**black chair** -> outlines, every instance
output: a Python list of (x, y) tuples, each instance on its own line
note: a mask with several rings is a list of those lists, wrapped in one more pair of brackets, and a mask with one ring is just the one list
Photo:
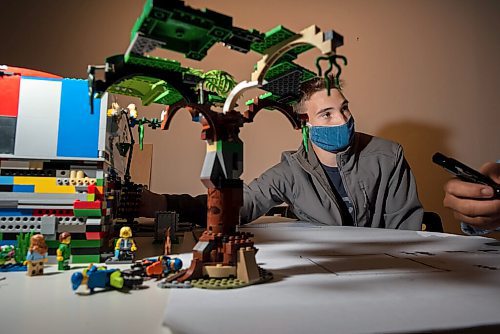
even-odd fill
[(424, 211), (422, 226), (422, 231), (435, 232), (444, 232), (442, 222), (440, 217), (438, 213), (427, 211), (425, 213)]

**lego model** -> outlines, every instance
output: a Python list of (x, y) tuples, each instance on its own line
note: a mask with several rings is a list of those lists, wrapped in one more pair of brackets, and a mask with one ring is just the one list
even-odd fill
[[(338, 60), (346, 64), (346, 58), (336, 53), (336, 48), (343, 45), (343, 37), (333, 31), (322, 31), (314, 25), (296, 33), (280, 25), (264, 34), (254, 30), (247, 30), (233, 26), (231, 17), (207, 9), (197, 10), (185, 5), (181, 0), (147, 0), (142, 13), (133, 27), (131, 41), (125, 53), (107, 58), (104, 66), (89, 66), (89, 86), (91, 106), (94, 98), (98, 98), (107, 92), (140, 98), (143, 104), (157, 103), (165, 106), (160, 115), (161, 129), (167, 131), (176, 112), (183, 109), (190, 113), (193, 121), (202, 124), (201, 139), (207, 142), (207, 151), (201, 174), (201, 180), (208, 190), (207, 228), (193, 249), (193, 259), (188, 269), (175, 279), (180, 283), (190, 281), (193, 286), (204, 288), (234, 288), (262, 282), (272, 278), (271, 274), (258, 266), (255, 259), (256, 250), (250, 234), (237, 231), (240, 208), (243, 202), (243, 181), (239, 178), (243, 171), (243, 143), (239, 137), (240, 128), (247, 123), (251, 123), (261, 109), (276, 109), (287, 118), (295, 129), (302, 129), (304, 135), (307, 131), (306, 120), (293, 112), (293, 105), (299, 98), (299, 86), (317, 75), (328, 77), (334, 68), (338, 69), (334, 76), (337, 83), (341, 72)], [(221, 43), (235, 51), (246, 53), (251, 50), (261, 54), (262, 58), (256, 65), (250, 79), (237, 84), (230, 74), (217, 70), (204, 72), (200, 70), (181, 66), (180, 62), (144, 55), (154, 49), (161, 48), (182, 53), (188, 58), (200, 61), (215, 43)], [(298, 55), (316, 47), (321, 53), (316, 62), (317, 74), (293, 62)], [(245, 103), (246, 112), (236, 111), (239, 99), (248, 90), (255, 88), (265, 90), (264, 94)], [(158, 127), (158, 119), (138, 121), (140, 117), (135, 113), (129, 124), (148, 124), (153, 129)], [(104, 70), (104, 80), (96, 79), (96, 70)], [(328, 62), (328, 69), (323, 72), (320, 65), (323, 60)], [(139, 138), (144, 137), (144, 127), (139, 126)], [(118, 114), (128, 114), (124, 108)]]
[(59, 238), (60, 244), (57, 250), (58, 271), (59, 270), (68, 270), (70, 269), (69, 262), (71, 255), (71, 245), (70, 247), (71, 240), (71, 236), (68, 232), (64, 232), (60, 234)]
[(113, 257), (105, 262), (109, 263), (132, 263), (135, 257), (135, 253), (137, 248), (133, 239), (132, 238), (132, 231), (129, 226), (125, 226), (120, 229), (120, 236), (117, 240), (115, 244), (114, 253), (114, 257)]
[(89, 267), (81, 272), (75, 272), (71, 277), (72, 288), (75, 292), (82, 284), (87, 286), (92, 294), (96, 288), (107, 290), (112, 288), (117, 289), (134, 289), (142, 286), (143, 282), (142, 277), (128, 274), (124, 271), (123, 272), (118, 269), (108, 269), (104, 266), (96, 266), (91, 264)]
[(34, 234), (30, 239), (30, 245), (27, 253), (25, 262), (27, 263), (27, 276), (43, 275), (44, 271), (44, 265), (47, 261), (48, 247), (46, 244), (44, 236), (41, 234)]
[(92, 107), (88, 103), (88, 80), (63, 78), (53, 74), (10, 66), (0, 66), (0, 246), (16, 246), (19, 233), (41, 233), (47, 242), (49, 260), (55, 262), (56, 251), (59, 245), (58, 238), (61, 233), (67, 232), (72, 234), (72, 263), (100, 263), (114, 251), (110, 241), (114, 236), (113, 226), (117, 224), (116, 232), (124, 225), (132, 225), (137, 213), (141, 186), (134, 184), (125, 175), (131, 158), (133, 142), (127, 118), (123, 117), (107, 116), (108, 100), (106, 93), (99, 99), (94, 99)]

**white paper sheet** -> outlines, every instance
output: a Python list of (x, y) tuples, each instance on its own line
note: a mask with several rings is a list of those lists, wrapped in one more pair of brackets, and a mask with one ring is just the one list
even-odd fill
[(264, 268), (273, 272), (275, 278), (271, 282), (235, 290), (217, 291), (195, 289), (171, 291), (164, 322), (174, 333), (184, 334), (209, 333), (396, 333), (484, 326), (500, 329), (500, 247), (494, 240), (486, 238), (457, 236), (407, 231), (337, 227), (312, 227), (283, 224), (269, 224), (245, 229), (255, 234), (256, 245), (259, 249), (257, 260)]

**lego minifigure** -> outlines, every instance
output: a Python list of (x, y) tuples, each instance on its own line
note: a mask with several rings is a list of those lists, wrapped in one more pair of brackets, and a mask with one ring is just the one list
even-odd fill
[(111, 288), (120, 289), (125, 288), (132, 289), (141, 286), (143, 283), (143, 277), (132, 275), (123, 270), (123, 272), (118, 269), (108, 269), (104, 266), (98, 267), (92, 264), (82, 272), (75, 272), (71, 278), (72, 287), (75, 292), (81, 284), (85, 284), (90, 289), (90, 293), (93, 293), (95, 288), (100, 288), (107, 289)]
[(137, 248), (133, 239), (132, 238), (132, 232), (130, 227), (125, 226), (120, 229), (120, 238), (116, 242), (115, 247), (115, 251), (113, 260), (124, 261), (133, 261), (135, 256), (134, 257)]
[(69, 261), (71, 253), (71, 246), (70, 248), (71, 237), (70, 233), (66, 232), (64, 232), (59, 235), (59, 238), (60, 244), (57, 250), (58, 271), (59, 270), (70, 270)]
[(26, 257), (25, 264), (27, 264), (27, 276), (43, 275), (44, 263), (47, 262), (47, 258), (48, 248), (46, 244), (44, 236), (41, 234), (35, 234), (30, 239), (30, 245)]

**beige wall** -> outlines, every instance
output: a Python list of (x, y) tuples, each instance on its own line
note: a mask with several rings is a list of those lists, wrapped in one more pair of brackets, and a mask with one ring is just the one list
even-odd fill
[[(287, 1), (204, 1), (192, 0), (186, 2), (195, 8), (206, 7), (233, 16), (235, 25), (265, 31), (280, 23), (297, 31), (313, 23), (325, 30), (332, 28), (344, 36), (345, 44), (338, 52), (348, 57), (349, 63), (342, 76), (347, 82), (346, 91), (358, 130), (401, 142), (416, 175), (421, 199), (426, 209), (438, 212), (442, 216), (447, 231), (457, 232), (458, 228), (448, 211), (441, 207), (442, 186), (449, 176), (430, 162), (433, 152), (441, 151), (478, 168), (483, 161), (500, 159), (499, 110), (497, 101), (500, 79), (500, 19), (500, 1), (425, 0), (419, 1), (335, 1), (331, 0)], [(142, 7), (142, 1), (52, 1), (2, 0), (0, 63), (44, 70), (65, 76), (85, 77), (87, 65), (102, 63), (106, 56), (124, 52), (129, 42), (129, 32)], [(191, 122), (188, 113), (179, 113), (168, 132), (146, 131), (146, 142), (154, 144), (153, 168), (151, 178), (153, 191), (197, 194), (205, 190), (198, 179), (204, 155), (204, 144), (199, 138), (199, 126)], [(283, 117), (275, 112), (260, 113), (253, 124), (244, 126), (241, 136), (245, 143), (245, 165), (244, 180), (249, 181), (280, 160), (280, 151), (297, 148), (300, 138)], [(257, 54), (238, 54), (217, 45), (201, 64), (187, 60), (184, 65), (207, 69), (219, 68), (231, 72), (239, 80), (248, 79), (253, 65), (258, 59)], [(160, 115), (161, 105), (141, 109), (144, 116)], [(181, 56), (160, 50), (154, 55), (182, 60)], [(312, 68), (313, 55), (299, 60)], [(125, 105), (129, 100), (120, 96), (119, 100)]]

